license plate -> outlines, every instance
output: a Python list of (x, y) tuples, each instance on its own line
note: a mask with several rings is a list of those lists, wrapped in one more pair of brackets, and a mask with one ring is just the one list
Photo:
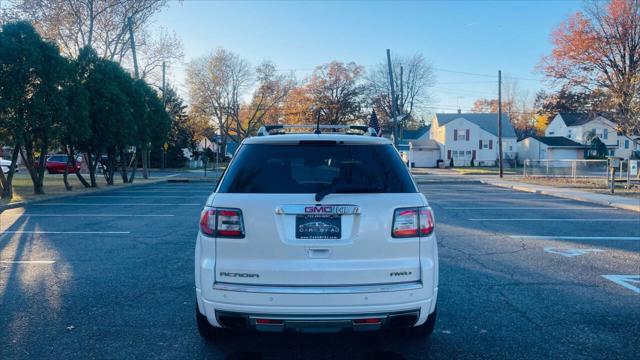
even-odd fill
[(341, 239), (341, 219), (339, 215), (296, 215), (296, 238), (301, 239)]

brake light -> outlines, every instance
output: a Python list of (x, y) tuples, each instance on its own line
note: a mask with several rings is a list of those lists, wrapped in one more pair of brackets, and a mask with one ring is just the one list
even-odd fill
[(217, 224), (217, 236), (222, 237), (242, 237), (244, 234), (242, 216), (241, 211), (237, 209), (218, 209)]
[(399, 238), (408, 237), (427, 236), (433, 232), (435, 225), (432, 210), (428, 207), (421, 207), (419, 208), (406, 208), (396, 209), (394, 213), (392, 233), (392, 237)]
[(416, 208), (405, 208), (401, 209), (396, 209), (394, 215), (392, 236), (397, 238), (404, 237), (413, 237), (418, 236), (418, 212)]
[(200, 222), (200, 228), (202, 233), (210, 236), (223, 237), (240, 238), (244, 236), (244, 230), (242, 214), (241, 210), (237, 209), (207, 208), (202, 212)]

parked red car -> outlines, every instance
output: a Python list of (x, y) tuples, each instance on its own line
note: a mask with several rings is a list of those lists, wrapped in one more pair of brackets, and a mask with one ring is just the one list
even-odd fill
[(67, 165), (68, 159), (68, 155), (64, 154), (55, 154), (50, 156), (46, 159), (45, 166), (46, 169), (49, 174), (63, 174), (66, 165), (69, 173), (75, 173), (76, 171), (80, 172), (82, 157), (78, 156), (76, 159), (76, 164), (75, 168), (70, 164)]

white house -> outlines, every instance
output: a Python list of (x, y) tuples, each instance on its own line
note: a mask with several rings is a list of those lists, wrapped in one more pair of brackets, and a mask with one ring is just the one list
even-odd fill
[(415, 130), (402, 129), (399, 136), (398, 149), (405, 161), (412, 161), (412, 167), (436, 167), (437, 162), (440, 158), (440, 149), (437, 143), (429, 137), (430, 126), (423, 126)]
[(613, 155), (625, 158), (629, 157), (632, 151), (638, 149), (638, 145), (628, 138), (617, 134), (615, 123), (602, 116), (588, 113), (558, 113), (549, 124), (545, 132), (545, 136), (550, 137), (564, 137), (585, 145), (591, 145), (591, 141), (594, 136), (598, 137), (607, 147), (609, 151), (609, 155)]
[(585, 150), (589, 147), (562, 136), (551, 136), (549, 137), (528, 137), (518, 142), (517, 146), (519, 155), (518, 157), (521, 162), (525, 160), (563, 160), (584, 159)]
[[(455, 166), (469, 166), (473, 158), (475, 166), (492, 166), (497, 164), (498, 154), (498, 113), (447, 113), (437, 113), (431, 122), (430, 137), (440, 146), (440, 158), (444, 160), (447, 166), (452, 158)], [(517, 157), (517, 139), (515, 131), (510, 121), (508, 114), (502, 114), (502, 121), (503, 153), (503, 158), (514, 162)]]

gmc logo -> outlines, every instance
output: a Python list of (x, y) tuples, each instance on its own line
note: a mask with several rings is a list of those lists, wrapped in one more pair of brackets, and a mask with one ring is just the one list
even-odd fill
[(305, 210), (305, 213), (332, 213), (333, 211), (333, 207), (331, 206), (306, 206), (304, 210)]

